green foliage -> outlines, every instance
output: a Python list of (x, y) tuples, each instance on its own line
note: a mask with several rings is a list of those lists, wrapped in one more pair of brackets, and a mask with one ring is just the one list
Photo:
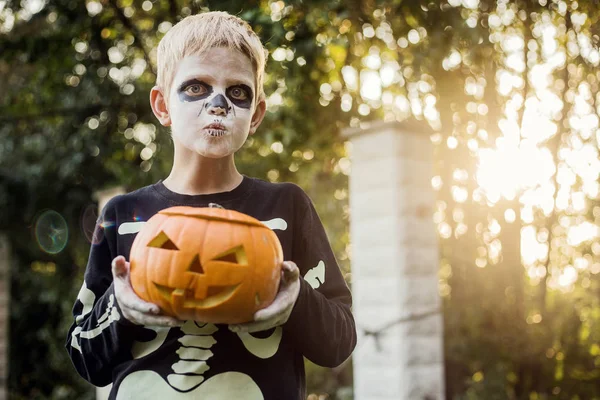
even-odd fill
[[(477, 179), (480, 149), (496, 147), (497, 139), (505, 140), (500, 121), (513, 120), (518, 129), (524, 128), (525, 107), (513, 105), (555, 95), (561, 106), (552, 116), (557, 132), (536, 144), (550, 151), (555, 166), (565, 167), (564, 154), (595, 142), (575, 127), (580, 118), (574, 98), (587, 90), (588, 118), (597, 117), (600, 75), (584, 42), (597, 52), (600, 16), (596, 2), (463, 0), (284, 1), (108, 0), (98, 1), (48, 0), (39, 12), (21, 14), (9, 29), (10, 16), (22, 11), (21, 1), (0, 2), (0, 208), (0, 229), (9, 233), (14, 252), (9, 385), (12, 398), (91, 398), (90, 387), (74, 374), (63, 348), (72, 303), (86, 263), (93, 192), (119, 184), (132, 189), (163, 179), (171, 168), (172, 148), (168, 130), (158, 124), (150, 109), (147, 96), (155, 80), (154, 49), (165, 31), (164, 21), (175, 23), (184, 16), (206, 10), (224, 10), (246, 19), (259, 34), (270, 53), (265, 86), (270, 105), (264, 123), (235, 158), (241, 173), (275, 181), (291, 181), (303, 186), (315, 203), (343, 271), (350, 282), (348, 183), (349, 147), (339, 135), (339, 129), (371, 120), (425, 119), (441, 132), (433, 135), (438, 198), (435, 212), (440, 238), (440, 291), (444, 299), (446, 397), (458, 399), (600, 399), (600, 303), (600, 245), (597, 238), (574, 244), (568, 241), (569, 228), (586, 221), (599, 225), (600, 202), (582, 187), (595, 187), (593, 174), (575, 174), (566, 194), (585, 193), (585, 209), (559, 208), (557, 175), (551, 176), (551, 212), (536, 204), (525, 223), (522, 190), (511, 199), (487, 200)], [(70, 236), (67, 248), (56, 256), (41, 252), (32, 234), (38, 216), (45, 209), (57, 210), (68, 221)], [(309, 393), (328, 394), (330, 399), (351, 399), (351, 364), (330, 371), (307, 363)], [(554, 27), (557, 51), (565, 52), (565, 62), (553, 66), (547, 93), (535, 92), (533, 67), (544, 59), (541, 23)], [(528, 264), (521, 260), (523, 228), (533, 227), (540, 242), (548, 245), (547, 254)], [(498, 37), (511, 34), (523, 40), (521, 54), (527, 62), (522, 71), (507, 65), (507, 46)], [(508, 71), (519, 82), (501, 94), (497, 89), (502, 75)], [(555, 280), (576, 264), (576, 281), (562, 287)], [(393, 70), (393, 80), (382, 84), (385, 67)], [(515, 213), (515, 223), (506, 222), (507, 209)], [(458, 200), (456, 193), (464, 190), (467, 199)], [(152, 157), (142, 156), (144, 148), (151, 149)], [(381, 77), (368, 82), (368, 72)], [(512, 159), (500, 168), (510, 170)]]
[[(328, 79), (327, 71), (319, 67), (327, 48), (315, 42), (314, 37), (327, 29), (327, 10), (309, 2), (296, 9), (286, 18), (274, 21), (267, 2), (152, 2), (152, 8), (142, 7), (142, 1), (105, 1), (86, 6), (84, 1), (50, 0), (34, 15), (21, 14), (9, 29), (7, 14), (17, 15), (23, 8), (18, 2), (6, 2), (0, 21), (4, 30), (0, 35), (0, 91), (4, 94), (0, 102), (0, 203), (3, 207), (0, 229), (9, 232), (14, 250), (11, 309), (9, 389), (12, 398), (92, 398), (93, 390), (73, 371), (64, 348), (66, 333), (72, 319), (70, 310), (80, 285), (89, 250), (90, 210), (94, 209), (94, 191), (118, 185), (134, 189), (166, 177), (171, 166), (172, 148), (169, 131), (160, 125), (152, 113), (148, 101), (149, 92), (155, 81), (153, 50), (162, 36), (158, 26), (163, 21), (174, 23), (184, 16), (206, 9), (223, 10), (240, 15), (253, 26), (272, 53), (278, 47), (295, 50), (295, 59), (302, 56), (306, 61), (302, 66), (295, 61), (269, 62), (265, 88), (268, 94), (279, 91), (286, 101), (271, 108), (259, 132), (250, 140), (237, 157), (238, 168), (245, 174), (275, 181), (292, 181), (300, 184), (308, 191), (327, 226), (327, 230), (344, 271), (350, 271), (346, 253), (348, 216), (347, 209), (347, 177), (336, 168), (337, 160), (345, 156), (345, 149), (337, 133), (345, 118), (334, 104), (327, 109), (318, 104), (320, 84)], [(69, 224), (69, 243), (61, 253), (53, 255), (41, 251), (33, 234), (37, 218), (45, 208), (59, 212)], [(310, 387), (322, 392), (336, 389), (331, 381), (350, 386), (347, 369), (336, 373), (346, 378), (324, 378), (329, 372), (323, 371), (313, 377), (315, 381), (329, 382), (325, 390), (317, 384)], [(152, 148), (153, 157), (144, 160), (140, 154), (143, 148)]]

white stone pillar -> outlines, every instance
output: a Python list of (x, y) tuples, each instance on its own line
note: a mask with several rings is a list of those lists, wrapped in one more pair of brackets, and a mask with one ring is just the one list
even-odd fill
[[(104, 207), (109, 200), (118, 195), (125, 193), (125, 188), (121, 186), (117, 186), (103, 190), (96, 191), (94, 194), (94, 198), (98, 201), (98, 215), (100, 215)], [(108, 399), (109, 394), (112, 387), (112, 383), (104, 387), (96, 387), (96, 400), (104, 400)]]
[(10, 278), (10, 250), (8, 238), (4, 234), (0, 234), (0, 400), (4, 400), (8, 399), (7, 387), (8, 373), (8, 356), (9, 324)]
[[(357, 347), (353, 355), (355, 400), (436, 400), (444, 398), (443, 344), (443, 323), (440, 311), (441, 301), (438, 292), (438, 252), (437, 237), (432, 217), (435, 198), (431, 183), (433, 169), (431, 133), (426, 124), (377, 122), (363, 129), (347, 129), (342, 133), (352, 144), (350, 186), (353, 309), (359, 336)], [(364, 334), (368, 331), (381, 331), (378, 335)]]

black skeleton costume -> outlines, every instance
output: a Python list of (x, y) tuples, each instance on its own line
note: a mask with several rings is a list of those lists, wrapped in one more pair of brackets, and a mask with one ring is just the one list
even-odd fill
[[(230, 192), (205, 195), (182, 195), (170, 191), (161, 181), (128, 194), (116, 197), (107, 204), (98, 221), (83, 284), (73, 308), (74, 322), (69, 331), (66, 347), (79, 374), (94, 385), (101, 386), (114, 383), (109, 399), (130, 399), (295, 400), (306, 399), (303, 356), (322, 366), (335, 367), (349, 357), (356, 343), (355, 323), (351, 313), (351, 295), (337, 264), (320, 220), (309, 197), (298, 186), (287, 183), (276, 184), (245, 176), (241, 184)], [(287, 324), (270, 330), (256, 333), (232, 333), (227, 326), (188, 321), (180, 328), (137, 326), (124, 319), (115, 298), (112, 284), (111, 261), (118, 255), (128, 256), (135, 236), (145, 221), (162, 209), (178, 205), (206, 207), (211, 203), (247, 214), (263, 222), (276, 233), (282, 245), (285, 260), (295, 261), (302, 276), (299, 296)]]

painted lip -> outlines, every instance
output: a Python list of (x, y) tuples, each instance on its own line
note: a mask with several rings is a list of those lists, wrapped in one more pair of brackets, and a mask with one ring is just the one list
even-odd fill
[(221, 130), (223, 131), (226, 130), (225, 126), (221, 124), (217, 123), (212, 123), (204, 127), (204, 129)]

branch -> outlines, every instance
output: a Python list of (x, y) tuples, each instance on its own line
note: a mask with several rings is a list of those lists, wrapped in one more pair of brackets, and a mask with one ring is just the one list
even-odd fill
[(411, 313), (407, 315), (403, 316), (384, 325), (378, 329), (374, 330), (365, 329), (361, 329), (365, 336), (373, 336), (374, 338), (377, 351), (381, 351), (381, 346), (379, 340), (380, 335), (385, 331), (398, 324), (411, 321), (416, 321), (424, 319), (429, 317), (435, 315), (441, 314), (442, 311), (441, 308), (436, 308), (431, 310), (420, 313)]
[(191, 0), (189, 3), (189, 7), (191, 10), (191, 15), (195, 15), (198, 14), (199, 10), (199, 8), (197, 4), (196, 0)]
[(114, 9), (119, 19), (123, 24), (130, 32), (134, 36), (135, 42), (137, 42), (144, 55), (144, 58), (151, 72), (156, 76), (156, 72), (154, 67), (149, 56), (149, 54), (145, 47), (144, 43), (141, 38), (142, 36), (138, 30), (134, 25), (118, 6), (115, 0), (108, 0), (110, 4)]
[(562, 138), (565, 133), (565, 121), (568, 121), (570, 104), (567, 100), (567, 93), (569, 89), (569, 82), (570, 74), (568, 69), (569, 61), (567, 48), (569, 31), (573, 29), (570, 10), (568, 8), (565, 17), (565, 24), (566, 28), (564, 49), (566, 58), (561, 78), (564, 82), (564, 86), (560, 97), (564, 104), (560, 123), (557, 123), (558, 129), (555, 135), (548, 140), (547, 146), (551, 153), (555, 167), (555, 172), (551, 178), (555, 187), (553, 198), (553, 207), (547, 221), (548, 239), (547, 237), (548, 246), (547, 259), (544, 266), (546, 270), (546, 276), (542, 279), (541, 284), (542, 295), (541, 312), (542, 317), (546, 319), (546, 298), (547, 282), (550, 278), (551, 254), (553, 248), (552, 244), (554, 237), (552, 226), (558, 221), (558, 216), (556, 210), (556, 202), (559, 188), (558, 179), (558, 169), (560, 160), (558, 154), (561, 146)]
[(12, 115), (6, 116), (9, 112), (5, 110), (0, 109), (0, 123), (17, 123), (22, 121), (31, 122), (37, 122), (36, 119), (45, 119), (62, 116), (66, 117), (86, 115), (87, 116), (97, 114), (103, 109), (120, 111), (127, 110), (139, 114), (147, 111), (147, 106), (134, 106), (122, 104), (105, 104), (99, 103), (85, 106), (50, 109), (42, 112)]
[(4, 110), (0, 110), (0, 123), (13, 123), (20, 122), (24, 120), (30, 121), (34, 121), (37, 119), (44, 119), (62, 116), (83, 115), (89, 115), (97, 112), (102, 109), (109, 106), (101, 104), (95, 104), (86, 106), (63, 108), (60, 109), (48, 110), (42, 112), (22, 114), (18, 115), (6, 116), (8, 112)]
[(528, 98), (529, 90), (530, 87), (529, 74), (530, 71), (528, 61), (528, 52), (529, 50), (528, 45), (529, 41), (533, 38), (530, 24), (534, 24), (530, 19), (530, 11), (527, 6), (528, 2), (525, 2), (526, 19), (523, 22), (524, 29), (523, 34), (524, 46), (523, 51), (525, 67), (523, 74), (524, 83), (523, 96), (523, 104), (519, 112), (518, 120), (520, 137), (523, 137), (523, 126), (525, 115), (526, 102)]
[(178, 8), (175, 0), (169, 0), (169, 9), (172, 22), (174, 25), (177, 21), (178, 13)]

